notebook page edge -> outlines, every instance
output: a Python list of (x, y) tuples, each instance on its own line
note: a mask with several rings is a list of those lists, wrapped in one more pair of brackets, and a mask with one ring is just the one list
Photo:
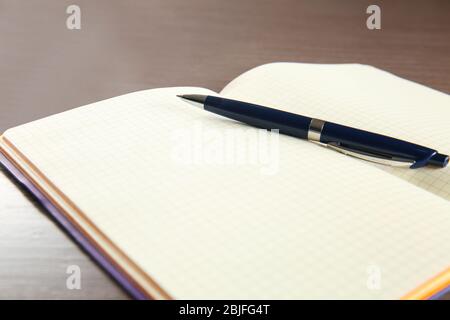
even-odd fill
[(22, 173), (25, 178), (45, 196), (47, 200), (55, 206), (58, 210), (76, 229), (82, 233), (92, 246), (106, 257), (112, 265), (119, 269), (125, 276), (149, 297), (156, 299), (160, 299), (167, 300), (172, 298), (157, 282), (144, 272), (132, 261), (128, 258), (126, 253), (122, 251), (90, 221), (88, 217), (84, 214), (57, 188), (24, 156), (14, 146), (4, 135), (0, 135), (0, 152)]

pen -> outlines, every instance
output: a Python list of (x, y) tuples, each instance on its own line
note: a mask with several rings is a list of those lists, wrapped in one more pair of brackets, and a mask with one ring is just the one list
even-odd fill
[(322, 120), (300, 115), (250, 103), (213, 96), (190, 94), (177, 96), (210, 112), (257, 127), (267, 129), (278, 129), (280, 133), (311, 141), (351, 156), (374, 162), (396, 166), (402, 166), (406, 165), (413, 169), (429, 165), (439, 167), (444, 167), (448, 164), (449, 156), (439, 153), (433, 149), (387, 136)]

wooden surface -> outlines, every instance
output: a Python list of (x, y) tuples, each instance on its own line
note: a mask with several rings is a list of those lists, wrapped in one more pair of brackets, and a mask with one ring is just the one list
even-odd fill
[[(0, 131), (41, 117), (113, 96), (141, 89), (185, 85), (200, 86), (218, 90), (239, 74), (257, 65), (275, 61), (317, 62), (322, 63), (355, 62), (373, 65), (445, 92), (450, 92), (450, 1), (364, 1), (234, 0), (83, 1), (50, 1), (0, 0)], [(13, 181), (1, 171), (0, 176), (0, 298), (127, 298), (126, 294), (75, 245), (40, 208), (16, 187)], [(382, 7), (382, 30), (371, 31), (366, 28), (366, 7), (375, 2)], [(82, 30), (71, 31), (66, 28), (66, 7), (74, 2), (80, 5), (82, 13)], [(66, 290), (66, 268), (70, 265), (80, 265), (82, 273), (82, 290)]]

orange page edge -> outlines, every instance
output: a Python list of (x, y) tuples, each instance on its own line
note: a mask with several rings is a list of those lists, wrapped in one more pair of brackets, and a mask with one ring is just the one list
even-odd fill
[[(71, 215), (54, 199), (49, 194), (34, 178), (30, 176), (12, 156), (9, 151), (4, 148), (2, 144), (6, 145), (13, 150), (15, 156), (30, 166), (30, 170), (43, 181), (47, 181), (44, 175), (23, 155), (15, 147), (10, 141), (3, 136), (0, 136), (0, 151), (49, 201), (78, 229), (93, 246), (109, 260), (109, 262), (122, 272), (126, 277), (150, 299), (158, 299), (169, 300), (174, 299), (170, 295), (132, 261), (128, 258), (126, 254), (122, 251), (87, 219), (85, 219), (88, 225), (92, 225), (93, 229), (96, 230), (96, 235), (103, 239), (101, 240), (108, 245), (108, 249), (116, 255), (121, 257), (121, 260), (125, 262), (125, 266), (120, 264), (112, 258), (111, 254), (96, 241), (93, 238), (81, 225), (77, 223)], [(64, 199), (68, 198), (50, 183), (51, 189)], [(145, 283), (140, 283), (132, 275), (132, 273), (137, 274), (144, 279)], [(82, 217), (86, 216), (76, 207), (72, 206), (69, 201), (69, 206), (74, 207), (73, 210)]]

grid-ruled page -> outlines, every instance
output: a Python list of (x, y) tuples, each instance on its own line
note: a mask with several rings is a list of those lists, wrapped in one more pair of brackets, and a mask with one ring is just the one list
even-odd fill
[[(254, 138), (261, 132), (193, 107), (177, 98), (176, 94), (210, 92), (196, 88), (170, 88), (137, 92), (93, 104), (18, 127), (5, 133), (5, 138), (19, 150), (112, 241), (173, 298), (398, 298), (448, 267), (450, 260), (450, 206), (448, 202), (366, 164), (299, 139), (271, 134), (257, 140), (265, 156), (253, 157), (254, 143), (234, 149), (242, 140)], [(234, 135), (239, 138), (230, 144), (223, 139)]]
[[(266, 105), (309, 116), (384, 134), (433, 148), (444, 154), (450, 154), (450, 96), (416, 83), (398, 77), (386, 72), (367, 65), (349, 64), (331, 65), (292, 63), (273, 63), (258, 67), (242, 75), (233, 81), (222, 91), (223, 95)], [(426, 167), (415, 171), (407, 168), (380, 166), (379, 167), (420, 187), (444, 198), (450, 201), (450, 166), (444, 169)]]

